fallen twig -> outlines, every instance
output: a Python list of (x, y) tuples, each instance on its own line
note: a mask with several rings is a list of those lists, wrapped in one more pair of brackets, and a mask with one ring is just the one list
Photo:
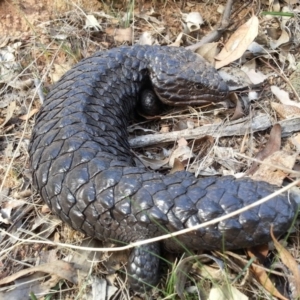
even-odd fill
[[(218, 124), (204, 125), (194, 129), (187, 129), (180, 131), (175, 131), (168, 133), (161, 133), (145, 135), (130, 139), (129, 138), (130, 147), (135, 148), (143, 147), (161, 143), (177, 141), (179, 138), (192, 139), (198, 139), (206, 135), (209, 135), (214, 137), (239, 136), (252, 132), (252, 133), (265, 130), (269, 128), (273, 125), (270, 118), (267, 114), (254, 117), (250, 122), (249, 117), (248, 117), (233, 121), (226, 124), (222, 122)], [(300, 117), (295, 117), (295, 118), (283, 120), (278, 122), (282, 127), (282, 137), (286, 137), (295, 132), (300, 131)]]

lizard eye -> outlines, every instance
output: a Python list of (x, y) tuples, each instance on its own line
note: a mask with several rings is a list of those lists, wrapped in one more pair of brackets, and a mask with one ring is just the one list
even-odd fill
[(195, 87), (195, 88), (200, 90), (201, 89), (204, 87), (200, 84), (196, 84)]

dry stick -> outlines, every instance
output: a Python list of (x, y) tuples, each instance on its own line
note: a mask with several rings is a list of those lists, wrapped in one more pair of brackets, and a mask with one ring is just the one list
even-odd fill
[[(259, 115), (251, 119), (249, 117), (229, 122), (225, 125), (223, 121), (217, 124), (204, 125), (193, 129), (187, 129), (180, 131), (175, 131), (167, 133), (158, 133), (145, 135), (129, 139), (130, 147), (133, 148), (138, 148), (166, 142), (174, 142), (180, 138), (191, 139), (198, 139), (206, 135), (221, 138), (219, 137), (240, 136), (246, 134), (249, 129), (252, 133), (265, 130), (271, 127), (272, 123), (268, 114)], [(296, 118), (286, 119), (278, 122), (282, 128), (282, 136), (285, 137), (290, 136), (292, 133), (300, 130), (300, 117), (294, 117)]]
[(224, 11), (222, 15), (221, 21), (217, 24), (216, 29), (209, 33), (205, 36), (197, 43), (190, 46), (188, 46), (185, 48), (194, 51), (203, 45), (217, 40), (221, 37), (222, 33), (226, 30), (229, 24), (230, 15), (232, 6), (233, 4), (233, 0), (228, 0), (225, 7)]
[[(192, 51), (195, 51), (200, 47), (208, 43), (213, 42), (218, 40), (225, 30), (227, 30), (234, 22), (234, 21), (230, 21), (230, 16), (231, 10), (233, 3), (233, 1), (229, 0), (227, 2), (223, 13), (221, 19), (215, 27), (215, 29), (211, 32), (210, 32), (201, 39), (198, 43), (186, 47), (184, 48), (188, 49)], [(247, 1), (246, 3), (239, 7), (240, 8), (236, 11), (235, 11), (231, 17), (234, 20), (235, 16), (239, 14), (242, 10), (244, 8), (249, 5)]]
[(169, 142), (173, 142), (183, 137), (186, 139), (197, 139), (206, 135), (209, 135), (215, 137), (233, 136), (240, 135), (244, 135), (249, 128), (253, 132), (265, 130), (271, 126), (272, 124), (268, 115), (260, 115), (251, 119), (248, 117), (241, 119), (233, 121), (227, 123), (221, 122), (217, 124), (204, 125), (196, 128), (170, 132), (166, 133), (159, 133), (141, 136), (129, 139), (129, 143), (131, 148), (145, 147), (151, 145), (157, 145), (158, 143)]
[(258, 59), (267, 65), (275, 72), (289, 85), (292, 90), (298, 101), (300, 101), (300, 97), (294, 87), (286, 76), (283, 72), (278, 72), (277, 69), (276, 69), (265, 60), (262, 58), (260, 58)]
[[(152, 238), (141, 241), (134, 242), (129, 244), (125, 246), (110, 248), (112, 247), (106, 248), (82, 247), (69, 244), (54, 242), (46, 240), (42, 240), (24, 239), (16, 237), (12, 234), (8, 233), (2, 229), (0, 229), (0, 232), (9, 236), (21, 242), (28, 243), (28, 242), (33, 243), (46, 244), (54, 246), (59, 246), (72, 249), (78, 249), (88, 251), (106, 252), (110, 252), (123, 251), (134, 247), (138, 247), (145, 244), (157, 242), (163, 240), (191, 232), (192, 231), (212, 225), (220, 222), (230, 218), (264, 203), (273, 198), (287, 191), (296, 185), (300, 184), (300, 178), (292, 183), (259, 200), (253, 203), (235, 211), (225, 215), (192, 227), (190, 228), (186, 228), (182, 230)], [(10, 249), (7, 249), (2, 252), (5, 252)], [(201, 248), (201, 245), (198, 246)]]

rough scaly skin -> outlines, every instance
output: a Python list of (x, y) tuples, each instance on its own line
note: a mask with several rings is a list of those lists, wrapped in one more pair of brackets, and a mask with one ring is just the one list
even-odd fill
[[(135, 166), (127, 139), (127, 124), (137, 104), (140, 91), (150, 83), (162, 101), (172, 105), (197, 104), (222, 100), (228, 89), (215, 70), (196, 54), (181, 48), (146, 46), (119, 47), (109, 51), (96, 53), (91, 57), (83, 60), (63, 76), (48, 95), (42, 108), (37, 117), (29, 149), (33, 174), (33, 183), (43, 199), (55, 214), (76, 229), (98, 239), (124, 243), (140, 240), (183, 229), (218, 217), (252, 203), (274, 191), (276, 187), (264, 182), (256, 182), (249, 179), (236, 180), (231, 176), (196, 179), (193, 174), (184, 171), (165, 176), (148, 170), (143, 167)], [(188, 249), (226, 249), (243, 248), (265, 243), (270, 240), (270, 223), (274, 224), (275, 235), (283, 234), (289, 227), (296, 212), (296, 203), (285, 194), (224, 222), (177, 237)], [(139, 281), (144, 281), (150, 285), (155, 285), (159, 278), (158, 272), (159, 261), (153, 254), (159, 255), (159, 244), (153, 244), (134, 249), (129, 260), (130, 286), (140, 292), (148, 288)], [(181, 251), (181, 245), (173, 239), (164, 240), (164, 246), (173, 251)]]

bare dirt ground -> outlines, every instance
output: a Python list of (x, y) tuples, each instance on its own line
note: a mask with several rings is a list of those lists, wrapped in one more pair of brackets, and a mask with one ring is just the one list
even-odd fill
[[(158, 289), (154, 289), (147, 295), (133, 295), (126, 285), (126, 270), (127, 252), (94, 252), (83, 247), (102, 247), (101, 242), (92, 240), (71, 229), (52, 214), (31, 186), (31, 173), (27, 149), (36, 115), (43, 99), (53, 84), (75, 63), (99, 50), (105, 50), (122, 45), (139, 43), (181, 46), (192, 46), (213, 30), (220, 19), (226, 1), (106, 1), (28, 0), (22, 1), (0, 0), (0, 240), (0, 299), (147, 299), (177, 299), (184, 293), (183, 299), (295, 299), (300, 295), (299, 254), (299, 234), (297, 221), (284, 239), (272, 246), (238, 252), (210, 253), (210, 257), (199, 255), (191, 266), (189, 280), (177, 273), (180, 256), (165, 254), (171, 264), (163, 267), (162, 279)], [(150, 133), (159, 133), (154, 145), (144, 145), (142, 140), (131, 140), (137, 155), (150, 168), (164, 172), (186, 169), (200, 176), (215, 175), (251, 176), (281, 186), (294, 182), (299, 174), (299, 154), (300, 108), (299, 87), (300, 77), (299, 50), (300, 42), (299, 1), (261, 1), (260, 5), (253, 1), (235, 1), (229, 19), (229, 26), (218, 40), (202, 47), (199, 53), (221, 70), (235, 93), (231, 97), (231, 102), (236, 102), (236, 108), (219, 107), (181, 108), (154, 120), (148, 119), (129, 128), (130, 136), (142, 136)], [(161, 136), (188, 128), (201, 128), (202, 125), (210, 126), (207, 131), (201, 131), (198, 138), (182, 134), (182, 139), (170, 137), (167, 143), (160, 140)], [(214, 60), (220, 49), (226, 49), (225, 57)], [(252, 159), (266, 160), (266, 166), (259, 167)], [(214, 132), (215, 124), (223, 124), (222, 130)], [(182, 269), (188, 263), (180, 261)], [(223, 298), (215, 295), (221, 291)]]

